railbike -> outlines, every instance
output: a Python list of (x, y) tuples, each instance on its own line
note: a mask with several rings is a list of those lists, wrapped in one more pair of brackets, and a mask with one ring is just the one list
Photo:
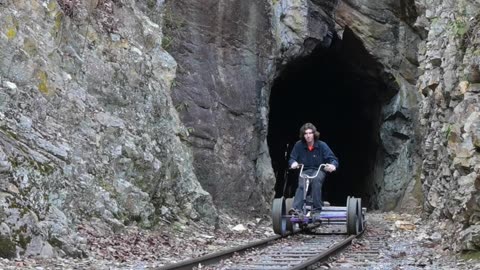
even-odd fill
[(308, 175), (303, 172), (304, 165), (300, 164), (300, 177), (304, 184), (303, 201), (303, 206), (300, 213), (291, 214), (287, 212), (292, 208), (293, 198), (289, 198), (285, 199), (284, 197), (274, 199), (272, 207), (272, 213), (273, 229), (276, 234), (283, 235), (301, 230), (308, 229), (310, 224), (320, 224), (320, 226), (324, 224), (345, 224), (347, 234), (360, 234), (364, 229), (366, 224), (365, 217), (366, 208), (362, 208), (361, 199), (349, 196), (347, 197), (346, 206), (331, 206), (328, 204), (324, 205), (319, 213), (312, 214), (313, 207), (308, 195), (308, 190), (310, 186), (311, 179), (315, 178), (318, 174), (327, 164), (321, 164), (314, 175)]

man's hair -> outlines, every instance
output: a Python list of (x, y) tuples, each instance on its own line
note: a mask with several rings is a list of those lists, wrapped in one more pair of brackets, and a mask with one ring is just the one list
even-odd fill
[(299, 137), (300, 139), (305, 142), (304, 134), (307, 129), (312, 129), (313, 133), (314, 133), (314, 137), (315, 141), (318, 140), (319, 140), (320, 134), (317, 130), (315, 126), (311, 123), (306, 123), (300, 128)]

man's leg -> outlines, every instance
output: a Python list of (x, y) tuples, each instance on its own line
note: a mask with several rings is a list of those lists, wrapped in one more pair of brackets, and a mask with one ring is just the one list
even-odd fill
[(300, 176), (298, 179), (298, 186), (296, 190), (292, 207), (297, 210), (302, 210), (303, 206), (304, 187), (303, 179)]
[(323, 205), (322, 196), (322, 187), (326, 174), (324, 171), (320, 171), (316, 178), (313, 179), (312, 184), (312, 191), (311, 189), (313, 200), (313, 209), (316, 211), (320, 211)]

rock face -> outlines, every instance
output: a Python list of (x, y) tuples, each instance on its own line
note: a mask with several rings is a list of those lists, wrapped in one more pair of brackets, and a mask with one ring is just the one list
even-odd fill
[(470, 250), (479, 248), (478, 236), (480, 232), (478, 225), (479, 208), (478, 175), (480, 171), (479, 160), (479, 108), (478, 66), (479, 62), (478, 51), (479, 38), (476, 34), (479, 28), (478, 21), (479, 5), (474, 1), (425, 1), (416, 5), (423, 11), (418, 22), (429, 32), (419, 48), (420, 76), (417, 85), (418, 92), (422, 92), (420, 121), (425, 134), (422, 144), (423, 156), (422, 175), (423, 190), (425, 194), (424, 209), (434, 218), (445, 218), (454, 222), (455, 231), (447, 236), (455, 250)]
[(152, 226), (160, 220), (182, 220), (203, 218), (213, 224), (216, 219), (215, 208), (204, 206), (211, 205), (211, 196), (201, 188), (193, 171), (191, 153), (182, 140), (188, 136), (188, 131), (180, 122), (170, 96), (170, 89), (177, 67), (173, 58), (161, 48), (162, 34), (160, 26), (149, 15), (160, 17), (161, 2), (142, 4), (127, 0), (123, 1), (28, 1), (20, 0), (0, 2), (0, 121), (0, 224), (3, 241), (14, 244), (1, 246), (12, 247), (6, 254), (13, 256), (17, 254), (47, 257), (64, 254), (82, 256), (81, 246), (86, 241), (77, 237), (71, 226), (92, 218), (99, 219), (114, 229), (119, 229), (126, 224), (136, 223), (143, 226)]
[[(364, 43), (366, 48), (384, 64), (387, 71), (391, 73), (400, 87), (400, 91), (384, 109), (385, 113), (382, 136), (386, 152), (385, 190), (392, 190), (379, 196), (379, 202), (392, 197), (402, 198), (399, 207), (412, 208), (411, 201), (423, 201), (423, 207), (431, 218), (451, 220), (453, 230), (445, 233), (449, 244), (455, 251), (479, 249), (478, 236), (478, 189), (479, 157), (478, 144), (479, 124), (478, 85), (479, 79), (478, 38), (475, 34), (478, 30), (478, 4), (472, 1), (428, 1), (381, 1), (345, 1), (339, 4), (338, 13), (339, 24), (351, 28)], [(394, 134), (391, 138), (383, 138), (387, 134)], [(375, 10), (390, 10), (381, 13)]]
[(419, 166), (418, 141), (420, 133), (417, 120), (418, 100), (419, 96), (415, 90), (415, 85), (417, 77), (417, 45), (421, 39), (416, 28), (413, 24), (417, 16), (417, 12), (413, 1), (339, 1), (336, 20), (341, 31), (348, 28), (362, 41), (366, 49), (383, 67), (385, 80), (387, 85), (395, 85), (391, 88), (396, 88), (397, 93), (383, 108), (380, 136), (383, 149), (379, 150), (377, 165), (372, 175), (375, 197), (373, 204), (377, 207), (384, 210), (403, 209), (418, 209), (421, 198), (418, 193), (412, 192), (421, 185), (417, 180)]
[(274, 40), (269, 19), (270, 8), (267, 1), (217, 1), (211, 0), (177, 1), (166, 1), (165, 14), (165, 39), (169, 42), (166, 47), (178, 63), (178, 71), (172, 91), (172, 98), (183, 122), (189, 131), (187, 140), (193, 151), (195, 172), (202, 185), (212, 196), (216, 204), (235, 210), (245, 211), (258, 210), (264, 211), (270, 207), (274, 182), (267, 150), (262, 148), (265, 130), (259, 121), (266, 84), (273, 59)]

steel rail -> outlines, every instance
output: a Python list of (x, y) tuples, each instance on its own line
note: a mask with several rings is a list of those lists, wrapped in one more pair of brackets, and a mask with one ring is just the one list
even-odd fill
[(287, 269), (290, 270), (298, 270), (305, 269), (310, 266), (327, 258), (333, 255), (342, 249), (349, 245), (350, 245), (353, 240), (354, 239), (360, 235), (351, 235), (351, 236), (329, 248), (324, 252), (323, 252), (312, 258), (298, 265), (297, 265)]
[[(308, 244), (297, 247), (290, 245), (285, 249), (281, 247), (276, 251), (275, 250), (268, 251), (256, 258), (249, 258), (224, 269), (236, 270), (255, 269), (278, 269), (287, 270), (310, 269), (310, 267), (333, 256), (342, 251), (350, 245), (354, 239), (363, 235), (364, 230), (357, 235), (350, 235), (343, 239), (336, 241), (333, 245), (323, 249), (321, 248), (322, 242), (310, 242), (312, 246), (320, 247), (321, 250), (317, 250), (308, 248)], [(327, 236), (326, 240), (326, 244), (329, 241)], [(278, 258), (284, 258), (282, 259), (276, 259)], [(295, 264), (294, 261), (298, 261)]]
[[(241, 253), (255, 247), (261, 247), (267, 245), (272, 242), (284, 237), (277, 235), (265, 239), (254, 242), (244, 245), (224, 250), (199, 257), (168, 265), (157, 268), (155, 269), (160, 270), (181, 270), (192, 269), (200, 264), (206, 265), (210, 264), (217, 263), (226, 258), (228, 258), (234, 255), (234, 253)], [(284, 236), (290, 235), (292, 233), (288, 233)]]
[[(261, 240), (253, 242), (243, 245), (220, 251), (206, 255), (172, 264), (162, 266), (154, 269), (161, 270), (188, 270), (199, 265), (200, 263), (204, 265), (208, 265), (220, 262), (222, 260), (231, 257), (235, 254), (241, 254), (253, 248), (260, 247), (267, 245), (272, 242), (277, 240), (299, 232), (304, 230), (303, 229), (299, 229), (292, 232), (287, 232), (284, 236), (277, 235)], [(312, 229), (321, 225), (319, 224), (310, 224), (304, 229)]]
[[(275, 241), (304, 230), (299, 230), (294, 233), (289, 232), (283, 236), (278, 235), (254, 242), (220, 251), (203, 256), (187, 260), (172, 264), (162, 266), (154, 269), (161, 270), (183, 270), (192, 269), (200, 265), (210, 265), (221, 262), (223, 260), (231, 257), (236, 254), (242, 254), (252, 249), (269, 245)], [(353, 239), (362, 235), (364, 231), (363, 231), (357, 235), (352, 235), (331, 247), (327, 250), (315, 256), (300, 264), (288, 269), (290, 270), (299, 269), (304, 269), (309, 266), (327, 258), (338, 252), (341, 249), (349, 245)], [(319, 226), (318, 224), (311, 224), (304, 229), (312, 229)], [(338, 234), (344, 234), (342, 233), (333, 233), (333, 235)], [(323, 232), (318, 234), (323, 235)]]

